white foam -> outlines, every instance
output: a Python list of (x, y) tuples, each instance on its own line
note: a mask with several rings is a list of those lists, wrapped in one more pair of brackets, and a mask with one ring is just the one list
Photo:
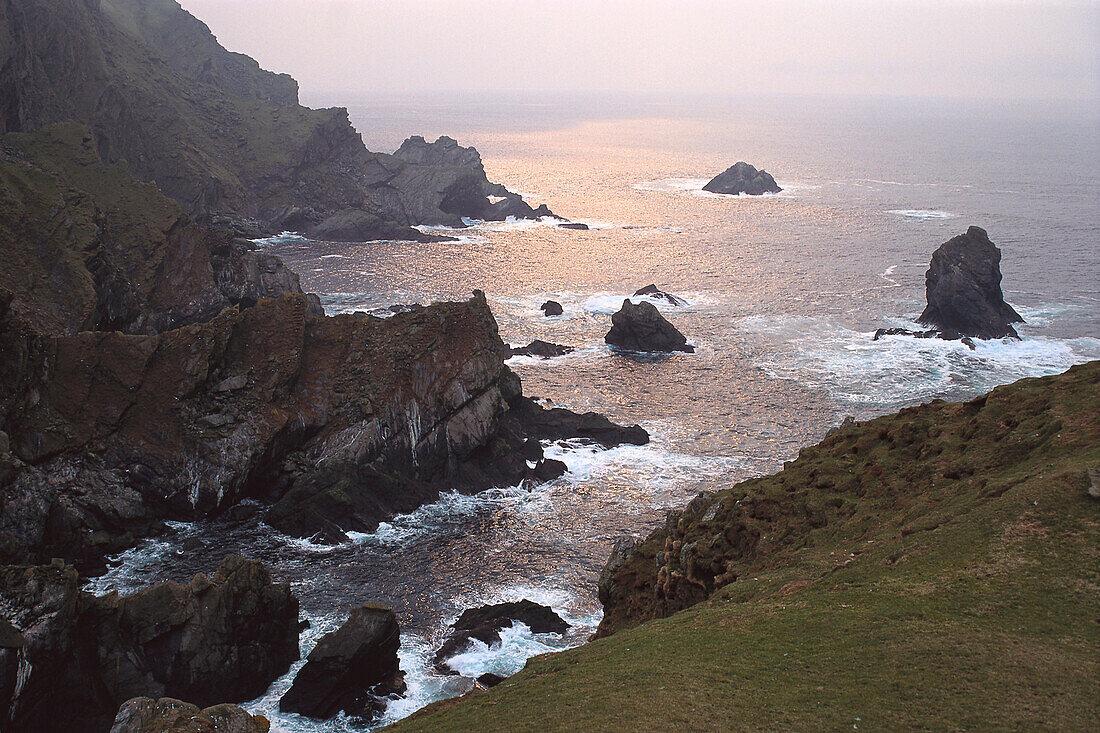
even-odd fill
[[(519, 355), (509, 357), (505, 363), (512, 367), (521, 366), (558, 366), (573, 363), (579, 361), (588, 361), (599, 358), (608, 357), (613, 354), (607, 345), (603, 343), (599, 343), (576, 349), (564, 355), (547, 358)], [(517, 348), (523, 345), (512, 345)]]
[(940, 220), (957, 218), (957, 214), (939, 210), (915, 209), (900, 209), (898, 210), (889, 210), (887, 213), (920, 220)]
[(88, 580), (84, 586), (85, 591), (97, 596), (116, 591), (123, 595), (131, 594), (163, 579), (157, 577), (156, 572), (160, 569), (172, 565), (168, 557), (173, 554), (185, 554), (180, 542), (196, 532), (196, 525), (180, 522), (166, 522), (170, 532), (165, 536), (145, 539), (131, 549), (107, 558), (109, 569), (105, 574)]
[(534, 634), (526, 624), (518, 621), (500, 630), (500, 641), (490, 645), (473, 638), (465, 651), (446, 660), (447, 665), (462, 675), (473, 678), (488, 673), (508, 677), (523, 669), (529, 657), (556, 651), (559, 649), (549, 643), (555, 635), (551, 634)]
[(251, 239), (252, 242), (262, 247), (276, 245), (296, 243), (305, 244), (311, 240), (296, 232), (285, 231), (280, 234), (271, 237)]

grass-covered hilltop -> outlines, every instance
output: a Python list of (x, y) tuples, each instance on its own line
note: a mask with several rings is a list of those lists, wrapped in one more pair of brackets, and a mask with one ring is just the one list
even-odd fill
[(531, 659), (524, 670), (492, 690), (437, 704), (392, 727), (394, 731), (982, 730), (1089, 730), (1100, 720), (1100, 543), (1100, 504), (1093, 472), (1100, 467), (1100, 362), (1090, 362), (1058, 376), (1023, 380), (966, 403), (932, 403), (837, 430), (774, 476), (753, 479), (696, 500), (605, 571), (600, 590), (606, 613), (598, 640), (570, 651)]

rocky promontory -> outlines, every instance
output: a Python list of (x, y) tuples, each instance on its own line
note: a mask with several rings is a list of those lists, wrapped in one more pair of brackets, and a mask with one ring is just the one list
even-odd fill
[(763, 170), (757, 170), (754, 166), (742, 161), (735, 164), (711, 180), (703, 187), (704, 191), (721, 194), (736, 195), (744, 194), (751, 195), (762, 195), (766, 193), (777, 193), (782, 191), (771, 174)]

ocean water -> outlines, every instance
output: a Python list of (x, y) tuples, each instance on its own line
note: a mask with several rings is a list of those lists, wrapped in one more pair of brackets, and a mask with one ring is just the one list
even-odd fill
[[(862, 420), (935, 398), (964, 399), (1023, 377), (1056, 373), (1100, 355), (1100, 127), (1095, 111), (905, 101), (560, 99), (520, 98), (367, 100), (350, 111), (371, 149), (392, 151), (409, 134), (450, 135), (480, 150), (490, 177), (592, 230), (560, 230), (552, 221), (473, 223), (449, 243), (320, 244), (289, 235), (264, 242), (302, 276), (332, 314), (467, 297), (474, 288), (485, 289), (506, 341), (519, 345), (536, 338), (575, 346), (575, 353), (551, 360), (512, 359), (527, 394), (579, 410), (597, 409), (619, 422), (643, 424), (654, 436), (651, 445), (603, 450), (572, 442), (546, 446), (570, 467), (565, 477), (532, 490), (505, 486), (471, 498), (453, 494), (334, 548), (283, 537), (258, 524), (188, 523), (119, 557), (111, 573), (92, 582), (92, 590), (131, 590), (158, 580), (211, 571), (229, 551), (261, 558), (293, 586), (313, 627), (302, 636), (303, 654), (362, 602), (391, 603), (403, 626), (401, 658), (411, 692), (390, 704), (383, 723), (398, 719), (433, 700), (465, 693), (480, 673), (514, 674), (528, 657), (582, 643), (600, 621), (595, 582), (612, 543), (623, 534), (643, 535), (696, 494), (774, 470), (849, 414)], [(1005, 298), (1026, 318), (1021, 341), (979, 341), (975, 351), (957, 343), (891, 337), (872, 343), (875, 328), (908, 325), (924, 307), (924, 272), (934, 248), (971, 225), (983, 226), (1002, 250)], [(534, 634), (518, 623), (495, 646), (475, 645), (450, 663), (462, 676), (435, 674), (429, 661), (450, 623), (467, 607), (524, 597), (553, 606), (574, 626), (566, 636)], [(686, 307), (657, 304), (698, 350), (657, 360), (616, 356), (602, 343), (613, 313), (635, 290), (651, 282), (688, 300)], [(729, 197), (704, 193), (705, 181), (741, 159), (772, 172), (785, 191), (772, 197)], [(249, 708), (267, 714), (280, 731), (359, 731), (371, 727), (345, 718), (319, 722), (277, 712), (277, 699), (289, 686), (293, 671)], [(545, 319), (537, 307), (550, 297), (563, 303), (564, 315)]]

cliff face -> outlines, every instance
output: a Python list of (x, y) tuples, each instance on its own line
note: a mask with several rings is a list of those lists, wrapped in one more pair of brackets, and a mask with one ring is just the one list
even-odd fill
[[(206, 27), (171, 0), (0, 0), (0, 132), (31, 131), (69, 119), (88, 126), (102, 159), (111, 164), (126, 160), (138, 179), (153, 182), (197, 221), (228, 224), (241, 233), (256, 234), (287, 228), (302, 231), (341, 211), (358, 210), (379, 217), (379, 237), (424, 238), (407, 224), (460, 223), (460, 215), (477, 216), (481, 211), (442, 212), (438, 206), (447, 193), (429, 186), (425, 180), (449, 175), (454, 166), (434, 162), (417, 164), (367, 151), (343, 109), (311, 110), (296, 104), (296, 84), (290, 78), (263, 71), (249, 58), (223, 50)], [(478, 161), (460, 168), (481, 189), (491, 188)]]
[[(216, 515), (246, 497), (275, 503), (266, 520), (286, 532), (340, 539), (347, 530), (371, 531), (381, 520), (434, 499), (443, 487), (474, 491), (533, 478), (545, 479), (562, 470), (543, 463), (537, 438), (551, 428), (524, 429), (539, 416), (513, 417), (513, 407), (551, 415), (522, 399), (518, 379), (502, 363), (508, 352), (482, 293), (469, 302), (432, 305), (387, 319), (311, 316), (307, 296), (288, 294), (241, 311), (230, 308), (208, 322), (149, 337), (100, 332), (48, 337), (35, 332), (9, 308), (0, 322), (0, 431), (0, 501), (0, 530), (10, 558), (66, 557), (89, 565), (156, 529), (161, 519)], [(622, 439), (645, 442), (644, 431)]]
[(30, 134), (11, 134), (0, 137), (0, 234), (4, 241), (0, 270), (0, 288), (15, 295), (12, 307), (40, 332), (71, 334), (81, 330), (109, 330), (150, 334), (210, 318), (232, 304), (246, 305), (286, 292), (301, 292), (299, 278), (276, 258), (253, 250), (252, 244), (233, 239), (228, 233), (202, 228), (190, 222), (177, 205), (150, 185), (134, 181), (125, 165), (104, 166), (98, 158), (88, 129), (69, 123)]

